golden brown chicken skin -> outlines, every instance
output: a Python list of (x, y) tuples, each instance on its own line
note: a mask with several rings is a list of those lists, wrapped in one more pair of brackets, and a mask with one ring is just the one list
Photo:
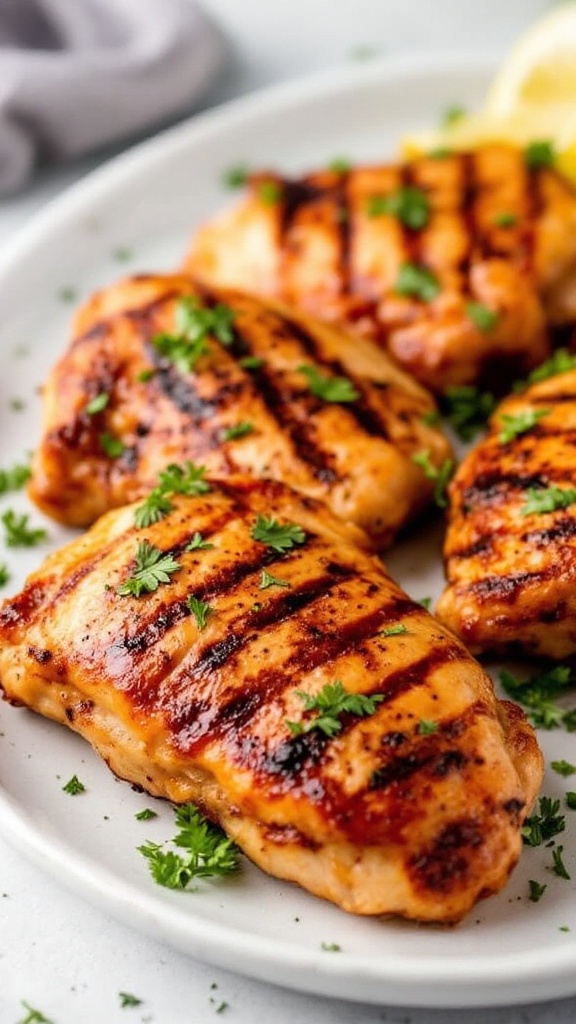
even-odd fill
[(519, 376), (546, 357), (549, 347), (547, 320), (556, 326), (576, 321), (576, 198), (570, 185), (549, 167), (528, 169), (523, 151), (511, 146), (491, 145), (469, 154), (439, 154), (404, 164), (354, 168), (347, 171), (319, 171), (291, 181), (274, 174), (254, 176), (246, 199), (197, 231), (185, 265), (207, 284), (231, 286), (285, 299), (326, 320), (339, 322), (384, 344), (400, 364), (426, 385), (441, 393), (449, 386), (480, 383), (501, 392), (507, 380)]
[[(425, 921), (456, 921), (480, 898), (500, 890), (521, 851), (521, 825), (541, 782), (542, 760), (532, 731), (517, 706), (495, 700), (490, 680), (461, 644), (398, 588), (375, 557), (361, 551), (359, 531), (337, 520), (324, 506), (272, 481), (232, 480), (198, 496), (174, 496), (172, 511), (149, 528), (135, 528), (135, 505), (106, 514), (87, 534), (53, 555), (0, 610), (0, 678), (6, 697), (71, 727), (92, 743), (115, 773), (150, 792), (177, 802), (196, 801), (261, 868), (359, 914), (394, 914)], [(315, 725), (315, 712), (305, 710), (302, 692), (312, 697), (338, 682), (346, 692), (375, 698), (371, 710), (338, 712), (332, 736)], [(177, 565), (156, 591), (135, 596), (118, 592), (135, 573), (137, 547), (144, 542), (172, 557)], [(290, 548), (276, 550), (256, 534), (259, 516), (299, 533)], [(203, 625), (189, 607), (191, 597), (210, 607)], [(210, 546), (199, 549), (196, 533)]]
[[(338, 515), (362, 525), (377, 548), (389, 543), (399, 528), (431, 502), (432, 483), (412, 460), (414, 453), (428, 450), (432, 466), (440, 468), (451, 452), (442, 432), (424, 422), (436, 409), (430, 396), (392, 363), (388, 356), (363, 339), (350, 340), (341, 331), (283, 307), (230, 291), (199, 295), (185, 276), (153, 276), (131, 279), (95, 296), (76, 318), (76, 337), (49, 377), (44, 389), (44, 432), (33, 461), (30, 496), (46, 513), (72, 526), (86, 526), (107, 509), (127, 502), (154, 486), (159, 472), (167, 463), (191, 460), (207, 466), (211, 474), (227, 476), (235, 472), (279, 478), (328, 503)], [(181, 315), (196, 301), (202, 316), (224, 310), (222, 338), (207, 334), (201, 356), (192, 367), (179, 344)], [(345, 390), (325, 400), (310, 389), (315, 374)]]
[[(492, 416), (490, 434), (463, 460), (449, 488), (449, 517), (445, 551), (448, 585), (437, 607), (438, 616), (475, 651), (517, 652), (560, 659), (576, 654), (576, 480), (574, 439), (576, 428), (576, 370), (546, 380), (503, 402)], [(526, 428), (507, 440), (512, 430)]]

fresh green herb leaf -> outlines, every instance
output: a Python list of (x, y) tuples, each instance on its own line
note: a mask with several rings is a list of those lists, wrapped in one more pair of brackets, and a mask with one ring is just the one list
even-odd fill
[(498, 436), (498, 438), (501, 444), (507, 444), (515, 438), (531, 430), (541, 418), (552, 412), (550, 408), (546, 408), (540, 410), (528, 409), (514, 416), (505, 414), (501, 416), (502, 429)]
[(336, 735), (342, 728), (341, 716), (346, 713), (361, 717), (373, 714), (376, 710), (378, 703), (384, 700), (384, 696), (379, 694), (367, 696), (363, 694), (353, 693), (346, 690), (341, 682), (337, 680), (332, 684), (327, 684), (316, 694), (311, 694), (301, 691), (296, 691), (296, 695), (303, 701), (305, 713), (314, 711), (319, 713), (313, 718), (297, 722), (285, 721), (292, 735), (297, 736), (315, 730), (319, 730), (329, 737)]
[(447, 506), (446, 490), (455, 468), (454, 460), (449, 458), (445, 459), (441, 466), (437, 467), (433, 465), (430, 459), (430, 451), (427, 449), (412, 455), (412, 461), (421, 468), (426, 478), (434, 482), (434, 489), (433, 494), (434, 500), (438, 507), (443, 508)]
[(61, 302), (68, 304), (76, 301), (78, 294), (76, 289), (69, 286), (65, 286), (60, 289), (58, 293), (58, 297)]
[(401, 188), (396, 192), (386, 196), (375, 195), (369, 198), (366, 209), (367, 216), (372, 218), (384, 215), (390, 215), (395, 217), (404, 225), (413, 230), (420, 230), (428, 224), (430, 213), (430, 204), (428, 196), (422, 189), (411, 186), (406, 186)]
[(259, 585), (259, 589), (266, 589), (272, 586), (277, 586), (285, 588), (289, 588), (291, 584), (286, 581), (276, 577), (264, 570), (262, 570), (261, 577), (261, 581)]
[(157, 812), (149, 808), (146, 808), (135, 814), (136, 820), (143, 821), (152, 820), (158, 816)]
[(559, 926), (559, 928), (558, 930), (562, 932), (567, 932), (567, 933), (571, 931), (570, 927), (566, 925), (562, 926)]
[(183, 465), (172, 463), (168, 465), (160, 473), (158, 479), (158, 486), (163, 494), (182, 494), (192, 496), (197, 496), (210, 492), (210, 484), (205, 480), (206, 466), (197, 466), (188, 459)]
[(550, 762), (550, 767), (558, 774), (564, 777), (568, 777), (576, 774), (576, 765), (573, 764), (563, 759)]
[(539, 798), (539, 812), (526, 818), (521, 831), (524, 844), (533, 847), (539, 846), (565, 831), (565, 816), (559, 814), (560, 808), (560, 801), (544, 796)]
[(129, 993), (123, 992), (119, 992), (119, 996), (120, 1004), (121, 1008), (134, 1007), (138, 1006), (142, 1004), (142, 1000), (139, 998)]
[(404, 624), (398, 624), (393, 626), (388, 627), (378, 632), (378, 636), (386, 637), (390, 637), (407, 633), (408, 631)]
[(562, 856), (564, 847), (560, 844), (558, 847), (552, 850), (553, 865), (552, 870), (557, 876), (566, 880), (571, 880), (571, 876), (563, 862)]
[(122, 441), (122, 440), (107, 432), (102, 432), (99, 437), (100, 444), (104, 452), (109, 458), (116, 459), (122, 456), (126, 449), (126, 447)]
[(501, 671), (500, 681), (507, 695), (525, 707), (530, 720), (536, 727), (548, 730), (563, 727), (569, 732), (576, 731), (576, 716), (574, 711), (566, 711), (556, 702), (556, 698), (563, 695), (574, 682), (571, 669), (567, 666), (558, 665), (546, 672), (534, 675), (522, 682), (508, 671)]
[(467, 114), (466, 108), (460, 105), (453, 105), (447, 108), (442, 116), (441, 123), (441, 127), (446, 128), (451, 128), (465, 117)]
[(496, 326), (499, 320), (499, 314), (481, 302), (471, 301), (466, 303), (465, 309), (468, 319), (483, 333), (490, 333)]
[(222, 177), (222, 182), (225, 188), (232, 190), (241, 188), (246, 185), (250, 174), (249, 168), (243, 164), (239, 164), (226, 170)]
[(373, 59), (379, 56), (382, 51), (380, 47), (378, 47), (366, 44), (360, 44), (352, 48), (349, 52), (350, 59), (360, 61)]
[(252, 433), (254, 430), (253, 424), (247, 421), (242, 421), (223, 430), (221, 435), (224, 442), (242, 438)]
[(321, 942), (321, 949), (325, 951), (332, 952), (341, 952), (341, 946), (336, 943)]
[(211, 308), (203, 307), (195, 296), (186, 296), (178, 301), (175, 308), (175, 333), (164, 333), (157, 335), (152, 339), (155, 346), (162, 355), (176, 366), (179, 371), (185, 374), (193, 371), (199, 359), (209, 352), (208, 338), (213, 335), (222, 345), (230, 346), (234, 339), (233, 326), (235, 314), (231, 308), (220, 303)]
[(147, 859), (151, 875), (158, 884), (173, 889), (186, 889), (194, 879), (228, 875), (237, 871), (239, 866), (239, 851), (235, 844), (217, 827), (204, 818), (192, 803), (175, 808), (176, 823), (179, 830), (172, 843), (187, 853), (183, 856), (163, 848), (165, 844), (157, 844), (149, 841), (137, 849)]
[(536, 170), (541, 168), (552, 167), (554, 164), (556, 155), (554, 144), (551, 140), (540, 140), (530, 143), (524, 150), (524, 160), (526, 165), (529, 170)]
[(0, 587), (4, 586), (10, 579), (10, 573), (8, 567), (5, 563), (0, 563)]
[(439, 294), (441, 290), (440, 284), (434, 273), (425, 267), (409, 262), (405, 262), (401, 266), (394, 288), (397, 294), (408, 297), (415, 297), (426, 303), (433, 301)]
[(306, 534), (300, 525), (291, 523), (281, 524), (271, 517), (259, 515), (251, 532), (251, 537), (255, 540), (264, 544), (279, 553), (283, 553), (296, 545), (304, 544), (306, 540)]
[(221, 1014), (225, 1012), (229, 1005), (226, 1001), (222, 1001), (217, 1007), (215, 1012), (218, 1014)]
[(576, 354), (571, 353), (567, 348), (557, 348), (551, 357), (540, 364), (532, 371), (525, 380), (518, 381), (514, 384), (513, 389), (516, 393), (523, 391), (529, 385), (543, 381), (552, 377), (569, 371), (576, 368)]
[(101, 392), (85, 405), (85, 412), (90, 416), (95, 415), (103, 411), (109, 403), (110, 399), (110, 395), (106, 392)]
[(151, 380), (155, 376), (156, 370), (153, 368), (148, 368), (141, 371), (137, 374), (136, 379), (138, 382), (145, 383)]
[(199, 629), (202, 630), (206, 627), (208, 617), (213, 613), (213, 609), (210, 604), (202, 601), (193, 595), (191, 595), (187, 598), (186, 603), (187, 607), (196, 620)]
[(29, 519), (29, 515), (25, 514), (18, 516), (12, 509), (8, 509), (1, 518), (5, 531), (5, 542), (8, 547), (33, 547), (48, 537), (45, 529), (41, 528), (35, 529), (30, 529), (28, 525)]
[(308, 379), (308, 388), (312, 394), (326, 402), (333, 403), (348, 403), (356, 401), (360, 396), (350, 380), (344, 377), (332, 377), (323, 375), (316, 367), (309, 365), (300, 365), (297, 370)]
[(26, 403), (22, 399), (14, 397), (10, 399), (9, 406), (12, 411), (17, 412), (23, 411), (26, 407)]
[(171, 502), (162, 492), (159, 488), (154, 488), (150, 493), (142, 505), (135, 510), (135, 525), (140, 529), (150, 526), (159, 521), (170, 512), (172, 511), (174, 506)]
[(74, 796), (85, 792), (86, 787), (78, 778), (75, 773), (66, 784), (62, 788), (63, 791), (70, 795)]
[(171, 582), (170, 576), (181, 568), (179, 564), (170, 553), (165, 553), (145, 540), (138, 544), (135, 560), (135, 567), (130, 577), (116, 588), (116, 593), (121, 596), (132, 596), (138, 598), (143, 594), (155, 592), (161, 584), (167, 584)]
[(30, 467), (25, 464), (15, 464), (11, 469), (0, 469), (0, 496), (9, 492), (22, 489), (29, 479), (31, 474)]
[(431, 609), (432, 601), (432, 597), (425, 597), (420, 599), (418, 603), (426, 610), (428, 611)]
[(515, 226), (519, 219), (517, 215), (513, 213), (505, 211), (496, 214), (493, 218), (493, 224), (498, 227), (506, 228)]
[(420, 735), (431, 735), (435, 733), (438, 728), (438, 724), (434, 721), (421, 719), (418, 725), (418, 730), (417, 730)]
[(428, 426), (433, 426), (437, 425), (442, 421), (442, 417), (439, 411), (435, 409), (433, 409), (423, 413), (420, 417), (420, 421), (424, 424)]
[(496, 397), (488, 392), (481, 392), (474, 386), (461, 385), (447, 388), (444, 397), (446, 416), (454, 430), (463, 441), (471, 441), (479, 431), (484, 428), (496, 405)]
[(123, 263), (128, 262), (134, 258), (134, 254), (133, 250), (128, 247), (124, 246), (119, 246), (113, 250), (112, 254), (114, 259), (119, 262)]
[(428, 159), (437, 160), (442, 160), (447, 158), (452, 155), (452, 150), (446, 147), (439, 147), (429, 151), (427, 154)]
[(565, 509), (576, 502), (576, 488), (560, 488), (556, 486), (552, 486), (547, 488), (528, 488), (525, 493), (527, 500), (520, 510), (522, 515), (525, 516), (532, 514), (542, 514), (552, 512), (559, 509)]
[(201, 535), (197, 530), (193, 535), (185, 550), (189, 552), (202, 549), (206, 550), (214, 548), (214, 544), (204, 541)]
[(344, 174), (351, 170), (351, 161), (342, 157), (336, 157), (331, 160), (328, 165), (328, 170), (340, 174)]
[(27, 1012), (27, 1016), (19, 1021), (18, 1024), (55, 1024), (52, 1020), (48, 1018), (40, 1011), (30, 1006), (26, 1001), (22, 1000), (21, 1004)]
[(283, 198), (283, 188), (278, 182), (270, 180), (257, 182), (256, 191), (258, 197), (262, 203), (267, 206), (274, 206), (280, 203)]
[(542, 884), (534, 880), (530, 879), (528, 883), (529, 885), (529, 898), (531, 902), (539, 903), (547, 888), (547, 884)]
[(576, 792), (572, 791), (568, 791), (565, 796), (566, 796), (566, 803), (567, 807), (571, 810), (576, 810)]
[(242, 368), (250, 371), (259, 369), (263, 366), (265, 361), (263, 358), (251, 355), (243, 357), (239, 360), (239, 364)]

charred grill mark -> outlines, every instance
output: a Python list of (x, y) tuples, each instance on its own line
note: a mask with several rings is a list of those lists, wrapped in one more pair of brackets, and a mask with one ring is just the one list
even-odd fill
[(473, 852), (484, 844), (483, 825), (474, 818), (464, 818), (446, 825), (430, 844), (419, 853), (410, 859), (409, 868), (416, 884), (426, 890), (441, 893), (447, 893), (465, 884), (470, 868)]
[(455, 559), (466, 559), (490, 552), (493, 546), (494, 535), (492, 534), (482, 537), (467, 547), (461, 548), (450, 552), (449, 555), (450, 560)]
[(156, 368), (154, 380), (160, 387), (163, 393), (179, 411), (191, 417), (196, 425), (200, 425), (215, 414), (218, 408), (218, 403), (201, 397), (189, 378), (185, 378), (173, 365), (166, 364), (151, 341), (148, 346), (149, 354)]
[(529, 544), (534, 544), (539, 547), (544, 547), (551, 542), (572, 540), (576, 535), (576, 520), (573, 518), (563, 518), (554, 522), (553, 526), (539, 530), (528, 531), (521, 535), (521, 540)]
[(530, 394), (530, 403), (534, 405), (542, 405), (547, 406), (551, 404), (554, 405), (557, 403), (576, 403), (576, 393), (564, 392), (555, 392), (552, 394), (542, 395)]
[(535, 473), (523, 474), (519, 472), (512, 472), (504, 473), (497, 468), (484, 473), (479, 474), (471, 485), (463, 489), (461, 499), (462, 505), (468, 509), (493, 505), (504, 501), (511, 491), (522, 491), (532, 488), (547, 488), (550, 483), (550, 477), (548, 473)]
[(495, 576), (489, 577), (469, 583), (465, 587), (466, 593), (472, 593), (481, 602), (487, 600), (496, 600), (512, 604), (522, 592), (522, 588), (531, 585), (546, 581), (557, 573), (557, 568), (555, 564), (546, 570), (533, 572), (523, 572), (502, 576)]
[(387, 764), (375, 770), (370, 779), (369, 788), (373, 790), (385, 789), (394, 783), (404, 782), (424, 769), (428, 769), (430, 774), (438, 778), (443, 778), (452, 771), (462, 771), (467, 764), (469, 760), (463, 752), (457, 749), (453, 749), (440, 751), (428, 748), (421, 751), (413, 751), (404, 756), (397, 757)]

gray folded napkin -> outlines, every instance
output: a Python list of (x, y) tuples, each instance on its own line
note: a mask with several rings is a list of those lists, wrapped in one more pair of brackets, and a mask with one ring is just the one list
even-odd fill
[(38, 155), (59, 159), (72, 157), (189, 109), (221, 67), (226, 48), (223, 36), (193, 0), (0, 0), (0, 194), (20, 187), (31, 176)]

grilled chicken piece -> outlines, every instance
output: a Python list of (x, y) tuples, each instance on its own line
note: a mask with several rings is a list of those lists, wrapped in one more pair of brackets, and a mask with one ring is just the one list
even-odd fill
[[(213, 335), (192, 373), (181, 369), (160, 351), (154, 340), (163, 334), (179, 336), (178, 319), (194, 292), (190, 279), (183, 276), (136, 277), (98, 295), (77, 315), (76, 328), (80, 332), (49, 378), (44, 391), (44, 435), (34, 459), (30, 496), (46, 513), (73, 526), (87, 525), (108, 509), (131, 501), (151, 488), (167, 463), (191, 460), (205, 464), (212, 475), (227, 476), (236, 471), (286, 480), (309, 495), (326, 500), (338, 515), (362, 525), (378, 548), (390, 542), (399, 528), (430, 502), (432, 483), (412, 460), (412, 454), (427, 449), (432, 465), (439, 468), (451, 452), (441, 432), (421, 420), (436, 409), (430, 396), (395, 366), (385, 354), (361, 338), (353, 342), (340, 331), (281, 306), (231, 292), (200, 296), (205, 309), (224, 303), (234, 312), (233, 333), (221, 343)], [(317, 368), (324, 377), (345, 377), (358, 394), (355, 401), (327, 402), (313, 395), (302, 366)], [(108, 395), (106, 407), (91, 413), (91, 399)]]
[[(475, 651), (489, 650), (536, 655), (562, 659), (576, 654), (576, 507), (574, 439), (576, 427), (576, 370), (546, 380), (503, 402), (492, 417), (490, 434), (463, 461), (449, 488), (450, 509), (445, 551), (448, 586), (438, 605), (438, 616)], [(522, 424), (522, 416), (527, 429), (505, 443), (500, 439), (506, 429)]]
[[(359, 914), (392, 913), (426, 921), (455, 921), (478, 899), (501, 889), (521, 851), (521, 824), (537, 792), (543, 765), (533, 732), (516, 706), (495, 699), (489, 678), (463, 647), (388, 577), (378, 559), (361, 550), (359, 531), (333, 517), (326, 507), (278, 483), (235, 478), (213, 486), (210, 494), (173, 497), (173, 511), (148, 529), (135, 529), (135, 505), (108, 513), (84, 536), (51, 556), (18, 596), (6, 601), (0, 611), (0, 677), (6, 697), (71, 727), (90, 741), (117, 775), (174, 802), (196, 801), (265, 870)], [(317, 713), (305, 710), (301, 693), (316, 695), (339, 680), (346, 693), (382, 696), (366, 714), (337, 713), (334, 736), (313, 725)], [(155, 592), (136, 597), (117, 593), (134, 571), (136, 547), (144, 541), (173, 556), (179, 567)], [(290, 549), (279, 552), (252, 534), (260, 516), (304, 531)], [(211, 607), (203, 629), (188, 608), (191, 595)], [(196, 531), (212, 547), (188, 549)]]
[[(205, 284), (235, 287), (283, 298), (326, 320), (338, 321), (385, 344), (400, 364), (437, 392), (453, 385), (482, 383), (500, 391), (511, 376), (519, 376), (547, 356), (549, 348), (545, 316), (556, 325), (576, 322), (576, 198), (569, 184), (550, 168), (527, 169), (523, 152), (511, 146), (491, 145), (472, 153), (423, 158), (404, 165), (361, 167), (345, 172), (323, 170), (292, 181), (273, 174), (254, 176), (248, 198), (199, 230), (185, 264)], [(403, 294), (401, 271), (406, 262), (431, 272), (435, 277), (424, 279), (424, 298)]]

